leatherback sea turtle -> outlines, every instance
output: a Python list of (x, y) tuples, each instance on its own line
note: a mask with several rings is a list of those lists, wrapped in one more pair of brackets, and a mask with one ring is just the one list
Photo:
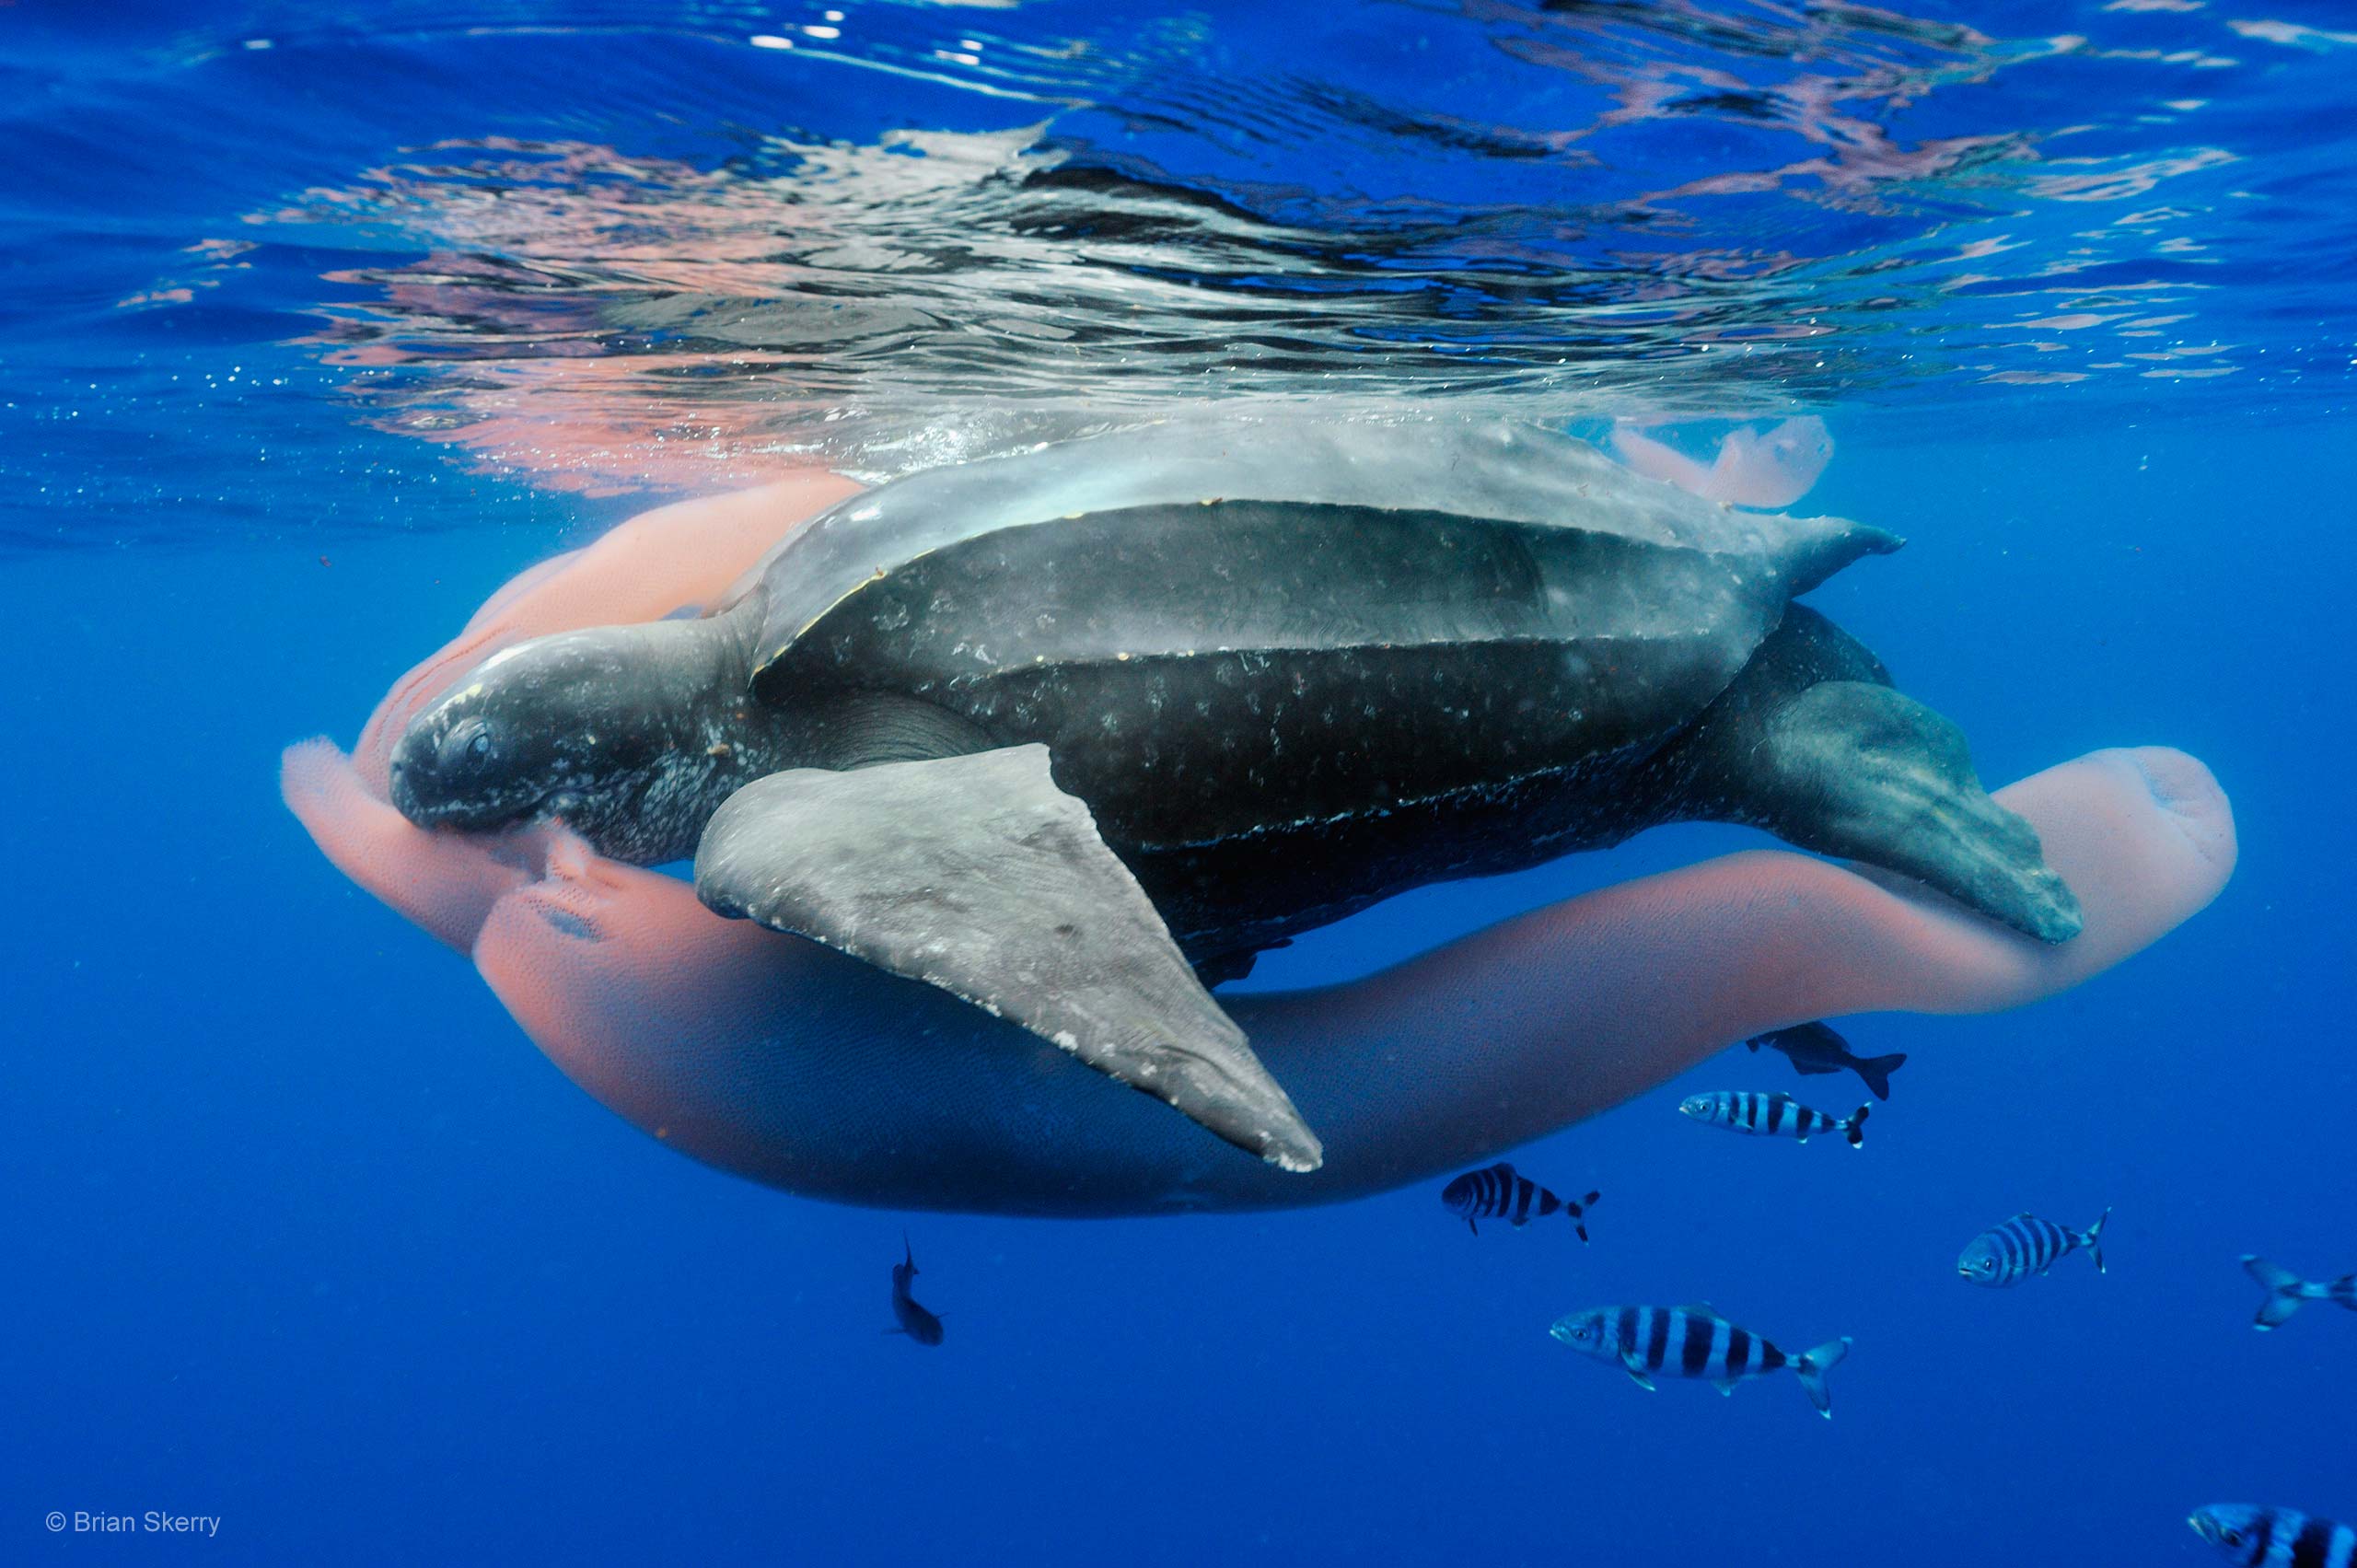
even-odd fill
[(815, 939), (1003, 1015), (1282, 1167), (1314, 1168), (1321, 1146), (1208, 990), (1288, 937), (1428, 881), (1512, 870), (1678, 819), (1753, 823), (1799, 846), (1915, 877), (2018, 931), (2055, 943), (2076, 932), (2079, 911), (2026, 824), (1982, 792), (1955, 726), (1892, 688), (1874, 656), (1793, 598), (1897, 538), (1845, 520), (1740, 513), (1628, 472), (1581, 441), (1526, 425), (1447, 420), (1254, 422), (1181, 419), (921, 472), (840, 504), (787, 538), (720, 608), (697, 617), (549, 635), (494, 655), (411, 725), (392, 758), (392, 799), (417, 824), (475, 830), (557, 817), (607, 854), (646, 865), (694, 855), (697, 893), (715, 911)]

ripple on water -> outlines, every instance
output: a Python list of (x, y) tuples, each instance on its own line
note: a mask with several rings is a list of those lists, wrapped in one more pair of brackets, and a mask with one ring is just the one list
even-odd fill
[[(368, 422), (587, 493), (750, 482), (817, 458), (876, 476), (1212, 392), (1342, 404), (1447, 398), (1544, 417), (1752, 415), (1808, 406), (2129, 401), (2340, 395), (2351, 353), (2302, 313), (2341, 309), (2324, 281), (2285, 259), (2351, 249), (2351, 149), (2308, 110), (2345, 99), (2348, 34), (2153, 4), (1964, 6), (1974, 25), (1839, 4), (1799, 8), (1689, 0), (1414, 1), (1316, 8), (1197, 7), (865, 6), (742, 20), (732, 8), (582, 5), (519, 25), (504, 8), (379, 7), (366, 29), (302, 13), (293, 27), (180, 38), (165, 52), (183, 73), (328, 73), (355, 107), (311, 104), (285, 179), (180, 243), (109, 307), (127, 341), (243, 319), (335, 376)], [(444, 86), (391, 137), (366, 111), (372, 76), (427, 62)], [(254, 182), (255, 125), (223, 130)], [(505, 91), (486, 105), (482, 71), (495, 59)]]

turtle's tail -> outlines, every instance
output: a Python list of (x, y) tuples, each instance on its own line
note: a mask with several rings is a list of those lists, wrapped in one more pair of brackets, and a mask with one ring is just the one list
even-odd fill
[(1813, 589), (1835, 574), (1865, 555), (1892, 553), (1904, 544), (1903, 539), (1886, 530), (1840, 517), (1793, 519), (1793, 532), (1786, 562), (1789, 595), (1796, 597)]

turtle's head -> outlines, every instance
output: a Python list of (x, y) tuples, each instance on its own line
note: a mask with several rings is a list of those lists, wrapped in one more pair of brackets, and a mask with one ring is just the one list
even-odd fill
[(566, 631), (495, 653), (411, 723), (390, 758), (391, 801), (411, 821), (426, 828), (487, 831), (539, 819), (557, 817), (608, 856), (645, 864), (691, 852), (702, 821), (673, 822), (716, 768), (710, 743), (696, 744), (701, 709), (667, 638), (655, 634), (682, 623)]

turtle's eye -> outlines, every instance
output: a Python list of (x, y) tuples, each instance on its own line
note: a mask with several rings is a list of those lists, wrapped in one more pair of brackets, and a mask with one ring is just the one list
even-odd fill
[(451, 783), (482, 777), (496, 762), (500, 749), (493, 726), (482, 717), (470, 717), (453, 726), (437, 748), (438, 771)]
[(2240, 1531), (2233, 1528), (2227, 1528), (2221, 1531), (2219, 1538), (2221, 1544), (2229, 1547), (2238, 1547), (2242, 1542), (2242, 1535)]

